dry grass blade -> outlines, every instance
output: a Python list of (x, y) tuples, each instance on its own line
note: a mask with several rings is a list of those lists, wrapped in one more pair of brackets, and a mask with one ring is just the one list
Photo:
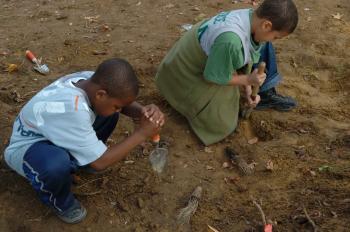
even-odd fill
[(259, 206), (261, 205), (257, 203), (256, 200), (253, 200), (253, 203), (259, 211), (260, 214), (262, 219), (263, 224), (265, 225), (267, 224), (266, 219), (266, 217), (264, 211), (263, 211), (261, 206)]
[(306, 208), (304, 206), (303, 210), (306, 217), (309, 222), (313, 228), (313, 231), (316, 232), (317, 232), (317, 227), (315, 223), (311, 218), (307, 212)]
[(208, 228), (212, 231), (215, 232), (219, 232), (217, 229), (209, 225), (208, 224)]
[(187, 205), (185, 208), (181, 209), (177, 217), (177, 224), (180, 225), (188, 224), (190, 222), (191, 216), (196, 212), (199, 202), (200, 197), (201, 199), (202, 191), (202, 187), (198, 186), (191, 195)]

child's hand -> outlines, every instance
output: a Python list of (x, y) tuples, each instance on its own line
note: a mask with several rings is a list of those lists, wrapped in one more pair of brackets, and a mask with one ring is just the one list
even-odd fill
[(145, 106), (142, 110), (142, 114), (152, 122), (156, 124), (159, 127), (163, 126), (165, 122), (165, 120), (164, 115), (156, 105), (152, 104)]
[(256, 96), (254, 100), (251, 98), (252, 92), (252, 87), (250, 86), (246, 86), (245, 89), (245, 93), (247, 101), (249, 107), (253, 107), (255, 108), (260, 101), (261, 99), (259, 95)]
[(264, 82), (266, 78), (266, 74), (265, 73), (261, 74), (258, 74), (258, 69), (256, 69), (249, 75), (248, 76), (247, 81), (248, 83), (246, 84), (250, 85), (261, 86)]
[(159, 133), (160, 127), (149, 119), (144, 116), (143, 115), (140, 119), (140, 124), (138, 129), (137, 129), (136, 133), (140, 133), (142, 137), (143, 137), (146, 139), (150, 138)]

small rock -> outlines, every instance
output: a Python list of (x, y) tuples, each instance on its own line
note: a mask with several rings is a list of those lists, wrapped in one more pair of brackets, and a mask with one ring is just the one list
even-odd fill
[(304, 156), (306, 152), (305, 149), (302, 148), (300, 149), (295, 150), (295, 154), (299, 156)]
[(56, 16), (56, 20), (61, 20), (66, 19), (69, 17), (66, 15), (62, 15), (60, 14)]
[(336, 212), (335, 211), (331, 211), (331, 215), (332, 213), (333, 218), (337, 218), (338, 216)]
[(207, 165), (206, 168), (208, 170), (215, 170), (214, 167)]
[(206, 147), (204, 148), (204, 152), (208, 153), (212, 153), (215, 151), (211, 150), (211, 148), (207, 147)]
[(223, 168), (227, 168), (231, 167), (231, 164), (228, 162), (224, 162), (222, 166)]
[(145, 204), (144, 206), (144, 201), (140, 198), (138, 198), (137, 201), (138, 206), (140, 209), (144, 208)]
[(253, 138), (248, 140), (248, 144), (252, 145), (257, 143), (258, 142), (258, 138), (256, 137)]

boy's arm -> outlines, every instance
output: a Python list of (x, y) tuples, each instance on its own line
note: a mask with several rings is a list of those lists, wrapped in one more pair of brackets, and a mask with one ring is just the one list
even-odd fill
[(228, 85), (237, 85), (246, 86), (250, 86), (254, 85), (261, 86), (263, 82), (264, 82), (266, 78), (266, 74), (265, 73), (261, 74), (258, 74), (258, 70), (256, 68), (251, 74), (247, 75), (239, 75), (235, 73), (232, 77), (232, 78), (228, 83)]
[(229, 85), (233, 85), (244, 86), (249, 85), (248, 82), (248, 75), (243, 75), (235, 74), (231, 77), (233, 78), (226, 84)]
[(132, 134), (121, 142), (110, 147), (104, 152), (102, 156), (90, 164), (92, 168), (98, 171), (103, 170), (114, 164), (119, 161), (123, 160), (127, 156), (130, 151), (138, 145), (154, 135), (158, 133), (159, 127), (144, 117), (141, 117), (141, 124), (139, 129), (138, 129)]
[(155, 123), (159, 126), (163, 126), (164, 124), (165, 118), (164, 120), (164, 115), (156, 105), (152, 104), (144, 106), (135, 101), (122, 109), (121, 113), (136, 120), (137, 121), (143, 116), (144, 116), (150, 120), (150, 121)]
[(140, 104), (138, 102), (134, 101), (134, 102), (127, 106), (122, 109), (121, 113), (129, 117), (134, 118), (141, 118), (142, 114), (142, 111), (144, 107)]

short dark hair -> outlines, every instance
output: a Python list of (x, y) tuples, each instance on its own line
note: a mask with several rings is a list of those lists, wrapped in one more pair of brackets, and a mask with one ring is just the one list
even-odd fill
[(97, 69), (91, 78), (92, 82), (97, 84), (107, 92), (109, 96), (121, 99), (129, 97), (137, 97), (139, 90), (139, 86), (137, 77), (131, 65), (125, 60), (118, 58), (115, 58), (103, 61), (97, 68)]
[(296, 6), (292, 0), (266, 0), (257, 8), (256, 13), (259, 18), (263, 18), (271, 21), (272, 25), (272, 30), (279, 31), (284, 31), (290, 33), (294, 31), (298, 23), (298, 11)]

